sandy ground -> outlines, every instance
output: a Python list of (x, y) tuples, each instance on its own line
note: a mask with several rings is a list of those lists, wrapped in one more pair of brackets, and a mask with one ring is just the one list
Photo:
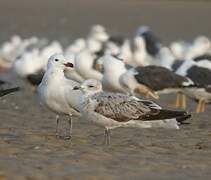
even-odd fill
[[(210, 179), (211, 175), (211, 106), (207, 106), (206, 112), (202, 114), (193, 114), (190, 125), (182, 126), (180, 130), (146, 129), (117, 129), (112, 132), (111, 146), (107, 147), (103, 145), (103, 130), (85, 121), (74, 120), (74, 132), (72, 141), (65, 141), (55, 138), (55, 115), (39, 105), (36, 95), (29, 91), (29, 86), (23, 86), (22, 91), (0, 98), (0, 179), (72, 179), (150, 179), (163, 180), (184, 179), (188, 180), (199, 179)], [(166, 41), (181, 38), (190, 39), (199, 34), (210, 35), (211, 29), (210, 17), (211, 13), (211, 3), (194, 1), (193, 3), (169, 1), (159, 1), (119, 0), (107, 1), (97, 0), (81, 1), (56, 0), (34, 1), (23, 0), (15, 1), (9, 0), (1, 1), (0, 12), (0, 41), (6, 40), (14, 33), (20, 34), (25, 37), (35, 35), (61, 40), (64, 44), (79, 36), (83, 36), (91, 24), (100, 22), (108, 27), (110, 32), (126, 35), (133, 33), (135, 28), (141, 24), (148, 24)], [(172, 106), (175, 96), (162, 96), (159, 103), (165, 106)], [(2, 79), (6, 79), (22, 86), (22, 82), (16, 81), (11, 73), (0, 75)], [(196, 106), (195, 102), (188, 101), (188, 110), (193, 111)], [(61, 133), (64, 133), (68, 122), (62, 121)]]
[[(25, 86), (20, 92), (6, 96), (0, 99), (0, 179), (4, 177), (8, 177), (8, 179), (106, 179), (167, 179), (184, 179), (188, 180), (199, 179), (210, 179), (211, 175), (211, 125), (210, 116), (211, 107), (207, 106), (206, 112), (202, 114), (197, 114), (193, 113), (191, 124), (182, 126), (180, 130), (146, 129), (120, 128), (112, 131), (111, 145), (108, 147), (103, 144), (103, 129), (97, 127), (83, 120), (74, 120), (73, 136), (72, 141), (66, 141), (55, 138), (55, 115), (43, 107), (39, 105), (36, 95), (29, 91), (29, 87)], [(159, 102), (161, 105), (172, 107), (175, 96), (162, 96)], [(63, 121), (59, 132), (64, 135), (67, 125), (67, 121)], [(191, 101), (188, 102), (189, 111), (193, 111), (195, 107), (195, 103)]]

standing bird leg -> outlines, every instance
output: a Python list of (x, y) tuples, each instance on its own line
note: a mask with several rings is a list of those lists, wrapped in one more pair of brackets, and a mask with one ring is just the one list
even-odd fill
[(186, 96), (183, 94), (181, 94), (181, 108), (186, 109)]
[(106, 128), (105, 130), (104, 139), (106, 145), (109, 145), (110, 143), (110, 129)]
[(176, 98), (176, 105), (175, 103), (176, 108), (180, 108), (182, 103), (181, 104), (182, 93), (180, 92), (178, 92)]
[(70, 116), (68, 122), (69, 126), (68, 133), (65, 137), (64, 139), (66, 140), (70, 140), (72, 135), (72, 116)]
[(201, 108), (201, 112), (204, 112), (205, 110), (205, 105), (206, 103), (204, 99), (203, 98)]
[(56, 138), (60, 137), (59, 136), (59, 124), (60, 118), (59, 120), (59, 115), (56, 115)]
[(203, 99), (200, 99), (197, 105), (196, 112), (196, 113), (200, 113), (202, 109), (201, 107), (203, 102)]
[(69, 122), (69, 131), (70, 137), (72, 134), (72, 130), (73, 126), (72, 117), (70, 115)]
[(176, 108), (181, 108), (186, 109), (186, 97), (183, 93), (179, 92), (178, 94), (177, 92), (176, 101), (176, 106), (175, 104)]

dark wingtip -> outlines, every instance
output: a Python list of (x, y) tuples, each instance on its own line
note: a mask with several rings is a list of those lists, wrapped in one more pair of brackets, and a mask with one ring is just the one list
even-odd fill
[(191, 118), (191, 114), (185, 113), (184, 116), (181, 116), (176, 118), (177, 122), (181, 125), (188, 124), (190, 124), (190, 122), (184, 122), (188, 119)]
[(3, 96), (4, 96), (13, 92), (19, 91), (20, 89), (20, 87), (13, 87), (15, 88), (5, 89), (0, 91), (0, 97)]
[(12, 89), (15, 91), (20, 91), (22, 89), (20, 87), (16, 87)]

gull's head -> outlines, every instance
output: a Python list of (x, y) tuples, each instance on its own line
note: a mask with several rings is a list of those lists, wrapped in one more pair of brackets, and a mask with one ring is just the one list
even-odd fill
[(150, 29), (149, 27), (144, 25), (145, 26), (140, 26), (137, 31), (136, 35), (139, 36), (151, 30)]
[(92, 26), (90, 33), (90, 37), (95, 39), (101, 42), (103, 42), (107, 41), (109, 36), (108, 35), (105, 28), (101, 25), (97, 24), (97, 25)]
[(16, 45), (20, 45), (22, 41), (23, 40), (19, 37), (21, 36), (15, 35), (11, 37), (11, 43), (16, 46)]
[(74, 67), (73, 63), (70, 62), (66, 60), (64, 56), (62, 55), (64, 54), (55, 54), (51, 56), (48, 61), (47, 68), (47, 69), (54, 68), (58, 68), (63, 70), (68, 69), (73, 69)]
[(98, 92), (101, 92), (102, 90), (102, 85), (100, 81), (94, 79), (90, 79), (85, 81), (79, 86), (77, 86), (72, 89), (77, 90), (79, 89), (86, 94), (90, 95), (94, 94)]
[(204, 36), (199, 36), (194, 40), (193, 44), (194, 44), (196, 48), (199, 48), (205, 51), (209, 49), (211, 47), (211, 43), (208, 37)]

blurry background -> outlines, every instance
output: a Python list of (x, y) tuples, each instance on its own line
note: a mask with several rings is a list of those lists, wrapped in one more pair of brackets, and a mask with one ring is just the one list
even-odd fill
[(137, 28), (141, 25), (149, 25), (165, 43), (166, 42), (179, 39), (188, 40), (201, 34), (210, 36), (211, 28), (211, 24), (210, 20), (211, 14), (211, 5), (210, 1), (190, 0), (179, 1), (171, 0), (35, 0), (0, 0), (0, 26), (1, 30), (0, 37), (0, 43), (9, 39), (11, 35), (16, 34), (21, 35), (21, 37), (30, 37), (34, 35), (41, 37), (47, 37), (51, 40), (57, 39), (65, 45), (71, 40), (81, 36), (83, 37), (89, 29), (91, 25), (98, 23), (103, 25), (108, 29), (109, 33), (116, 34), (121, 34), (127, 36), (132, 36)]

